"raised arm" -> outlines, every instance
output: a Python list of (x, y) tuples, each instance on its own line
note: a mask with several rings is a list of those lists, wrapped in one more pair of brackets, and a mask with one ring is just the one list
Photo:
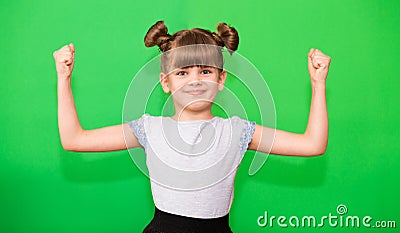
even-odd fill
[(121, 150), (134, 147), (141, 147), (141, 146), (127, 123), (90, 130), (86, 130), (82, 129), (76, 110), (72, 93), (71, 82), (71, 76), (74, 65), (74, 61), (75, 49), (73, 44), (69, 44), (54, 52), (53, 54), (55, 61), (58, 79), (58, 124), (61, 142), (64, 149), (71, 151), (112, 151)]
[(308, 124), (305, 133), (298, 134), (276, 129), (273, 141), (274, 129), (269, 128), (258, 125), (255, 126), (255, 130), (253, 134), (252, 140), (249, 145), (249, 150), (255, 150), (267, 153), (282, 155), (303, 156), (313, 156), (325, 154), (328, 142), (328, 120), (326, 102), (326, 79), (328, 72), (331, 58), (320, 51), (312, 48), (308, 54), (308, 68), (310, 76), (312, 88), (312, 94)]

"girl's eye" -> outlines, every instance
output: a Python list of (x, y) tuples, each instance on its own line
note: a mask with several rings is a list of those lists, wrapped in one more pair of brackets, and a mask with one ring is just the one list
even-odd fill
[(183, 76), (187, 73), (184, 71), (180, 71), (176, 74), (179, 76)]
[(211, 74), (211, 71), (209, 70), (202, 70), (202, 72), (200, 73), (205, 74)]

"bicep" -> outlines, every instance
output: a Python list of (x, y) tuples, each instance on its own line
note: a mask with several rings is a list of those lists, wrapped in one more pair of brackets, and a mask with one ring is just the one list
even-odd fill
[(252, 140), (249, 145), (249, 149), (267, 153), (282, 155), (305, 156), (310, 156), (316, 154), (315, 147), (311, 141), (303, 134), (299, 134), (271, 128), (260, 126), (262, 125), (255, 125), (255, 130), (253, 134)]
[(96, 129), (88, 130), (82, 130), (71, 144), (65, 149), (72, 151), (89, 151), (93, 152), (110, 151), (114, 151), (137, 147), (141, 147), (141, 146), (137, 138), (132, 131), (128, 123), (123, 124), (115, 125)]

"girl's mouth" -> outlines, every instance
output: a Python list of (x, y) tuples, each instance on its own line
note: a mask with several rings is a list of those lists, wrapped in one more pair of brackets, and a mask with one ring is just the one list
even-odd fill
[(196, 95), (201, 95), (207, 91), (205, 90), (193, 90), (185, 92), (191, 95), (198, 96)]

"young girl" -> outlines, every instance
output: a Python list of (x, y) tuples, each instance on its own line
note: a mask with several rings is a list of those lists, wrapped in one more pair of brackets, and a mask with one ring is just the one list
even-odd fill
[[(222, 47), (226, 47), (231, 53), (237, 49), (239, 40), (237, 31), (223, 22), (218, 24), (216, 33), (197, 28), (179, 31), (172, 35), (168, 34), (164, 21), (159, 21), (150, 28), (145, 37), (146, 47), (158, 46), (162, 52), (160, 82), (165, 93), (171, 93), (176, 113), (172, 117), (143, 114), (140, 118), (123, 124), (90, 130), (82, 129), (75, 109), (70, 80), (74, 64), (75, 49), (72, 43), (53, 53), (58, 76), (58, 117), (60, 136), (63, 148), (70, 151), (113, 151), (139, 147), (144, 148), (151, 182), (151, 187), (155, 208), (154, 216), (143, 232), (232, 232), (229, 223), (229, 212), (233, 199), (233, 185), (236, 171), (246, 150), (253, 150), (273, 154), (299, 156), (314, 156), (324, 154), (327, 146), (328, 136), (328, 122), (325, 95), (326, 81), (331, 58), (316, 49), (311, 49), (308, 55), (308, 67), (312, 88), (312, 95), (308, 125), (304, 134), (297, 134), (265, 127), (235, 116), (226, 119), (213, 116), (211, 110), (213, 102), (218, 92), (223, 90), (227, 74), (223, 67)], [(274, 135), (273, 144), (267, 135)]]

